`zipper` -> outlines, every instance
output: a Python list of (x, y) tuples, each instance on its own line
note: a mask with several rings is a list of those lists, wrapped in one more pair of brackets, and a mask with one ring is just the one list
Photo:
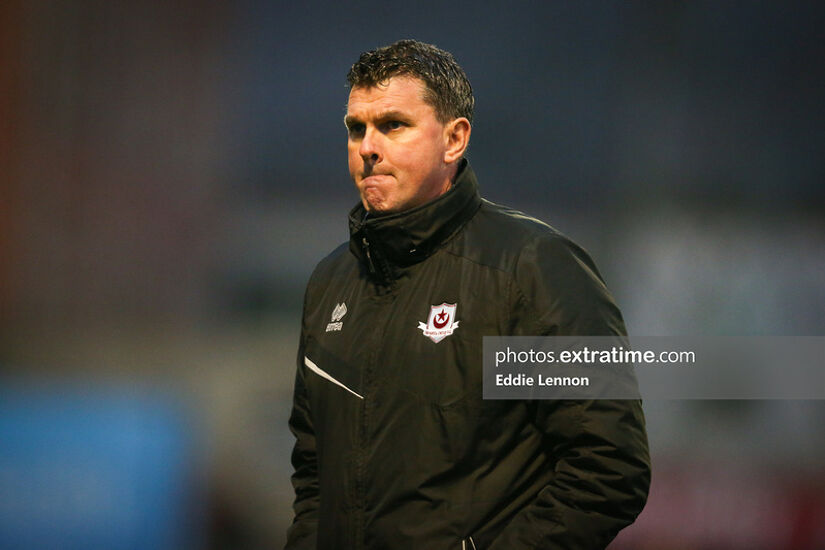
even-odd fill
[(372, 387), (376, 379), (375, 373), (382, 350), (382, 344), (389, 325), (389, 320), (393, 315), (395, 299), (389, 295), (381, 298), (375, 321), (377, 330), (371, 332), (370, 342), (375, 342), (372, 351), (365, 361), (362, 373), (363, 385), (360, 415), (357, 440), (359, 444), (355, 454), (356, 459), (355, 474), (355, 518), (354, 541), (351, 547), (355, 550), (362, 550), (366, 548), (364, 540), (366, 529), (365, 509), (366, 505), (366, 453), (371, 444), (368, 436), (373, 414), (375, 388)]
[[(474, 543), (472, 536), (471, 536), (466, 539), (462, 539), (461, 544), (461, 549), (464, 550), (477, 550), (477, 548), (475, 544)], [(469, 545), (467, 544), (469, 541)]]
[(392, 287), (392, 275), (389, 266), (386, 261), (379, 256), (374, 258), (370, 250), (370, 244), (367, 236), (362, 236), (361, 243), (367, 262), (370, 274), (374, 277), (377, 285), (387, 288)]
[(362, 246), (366, 256), (368, 263), (369, 268), (372, 275), (376, 275), (377, 273), (370, 251), (370, 245), (365, 235), (362, 239)]

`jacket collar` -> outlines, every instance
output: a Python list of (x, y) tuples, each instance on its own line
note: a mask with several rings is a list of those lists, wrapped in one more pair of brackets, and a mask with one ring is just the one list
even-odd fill
[(398, 277), (399, 269), (421, 262), (432, 254), (461, 228), (476, 212), (481, 204), (476, 178), (467, 160), (462, 159), (454, 183), (446, 193), (427, 203), (406, 211), (379, 217), (365, 217), (366, 212), (361, 202), (349, 212), (350, 250), (374, 278), (387, 284)]

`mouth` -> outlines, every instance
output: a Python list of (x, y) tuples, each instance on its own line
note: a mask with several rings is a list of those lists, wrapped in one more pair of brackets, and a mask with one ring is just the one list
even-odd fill
[(364, 187), (368, 187), (381, 186), (379, 185), (390, 183), (393, 179), (391, 175), (387, 174), (376, 174), (372, 174), (362, 178), (362, 184)]

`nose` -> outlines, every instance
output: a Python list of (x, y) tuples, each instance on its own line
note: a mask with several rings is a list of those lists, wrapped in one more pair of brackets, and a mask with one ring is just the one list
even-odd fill
[(365, 132), (359, 147), (359, 153), (365, 163), (377, 164), (381, 159), (382, 157), (380, 149), (380, 137), (373, 128), (368, 128)]

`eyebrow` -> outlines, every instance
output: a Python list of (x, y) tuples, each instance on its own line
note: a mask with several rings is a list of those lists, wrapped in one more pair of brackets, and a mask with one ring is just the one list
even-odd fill
[[(396, 119), (408, 122), (410, 119), (409, 115), (397, 110), (388, 110), (380, 113), (376, 118), (379, 121), (384, 121), (390, 119)], [(351, 115), (346, 115), (344, 119), (344, 124), (348, 129), (353, 124), (362, 122), (358, 117)]]

